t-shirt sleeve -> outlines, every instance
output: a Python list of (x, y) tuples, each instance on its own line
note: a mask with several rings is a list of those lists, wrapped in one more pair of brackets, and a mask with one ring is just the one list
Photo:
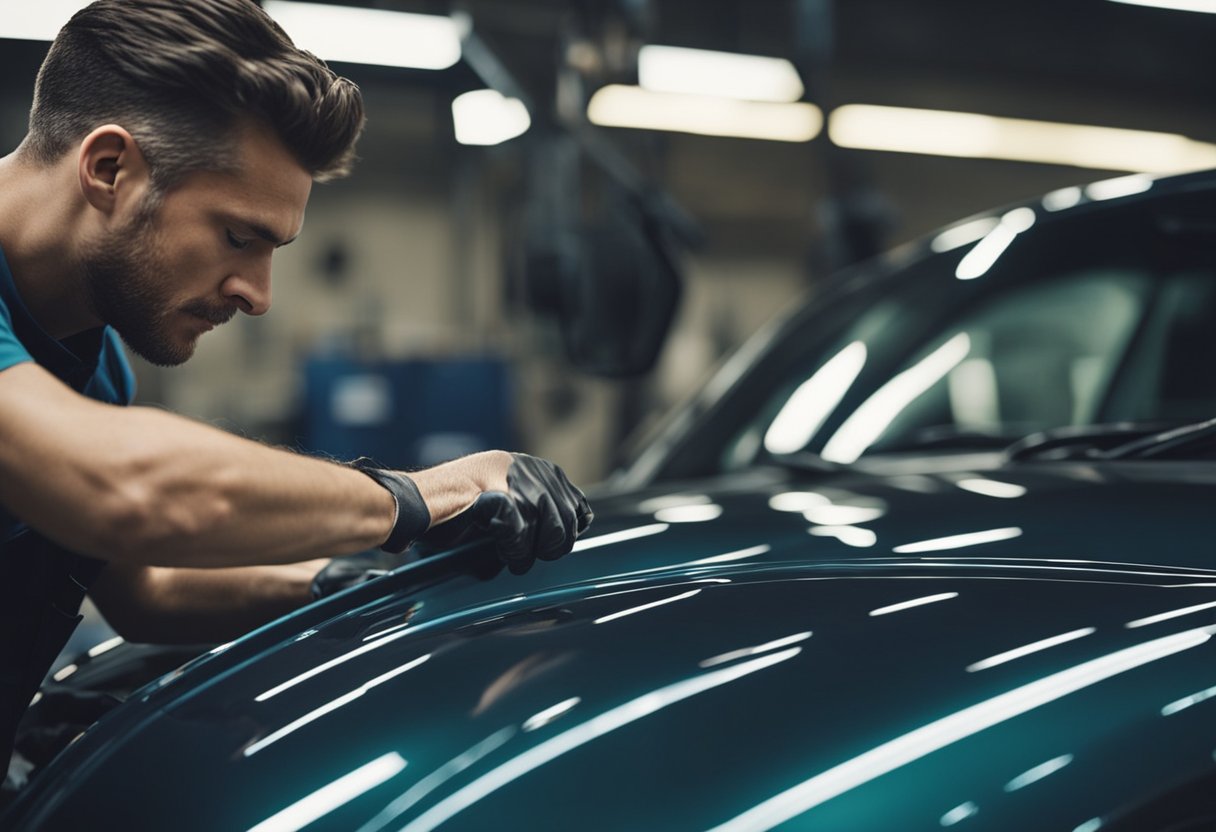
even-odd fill
[(32, 357), (18, 339), (12, 329), (11, 316), (7, 307), (0, 300), (0, 372), (19, 363), (33, 361)]
[(106, 392), (95, 397), (108, 402), (127, 406), (133, 402), (136, 394), (136, 381), (134, 373), (122, 347), (120, 339), (112, 328), (107, 327), (103, 339), (103, 345), (99, 362), (104, 371), (106, 382)]

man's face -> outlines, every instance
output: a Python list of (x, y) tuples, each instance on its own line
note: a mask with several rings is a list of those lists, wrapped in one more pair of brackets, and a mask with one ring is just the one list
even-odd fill
[(157, 206), (145, 200), (110, 235), (88, 247), (83, 262), (88, 298), (96, 315), (115, 329), (134, 352), (157, 366), (179, 365), (192, 356), (199, 336), (241, 311), (253, 315), (265, 314), (270, 304), (270, 261), (274, 249), (291, 241), (299, 231), (311, 186), (311, 177), (268, 130), (247, 125), (239, 130), (232, 145), (238, 155), (239, 167), (234, 173), (203, 172), (190, 175), (164, 195)]

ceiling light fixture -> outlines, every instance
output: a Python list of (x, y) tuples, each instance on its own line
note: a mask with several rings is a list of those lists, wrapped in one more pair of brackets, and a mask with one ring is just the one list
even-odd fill
[(594, 125), (679, 132), (703, 135), (794, 142), (810, 141), (821, 131), (823, 119), (820, 109), (810, 103), (780, 103), (747, 101), (711, 96), (656, 92), (634, 86), (610, 85), (597, 90), (588, 104), (588, 118)]
[(420, 69), (440, 70), (455, 65), (461, 58), (460, 25), (450, 17), (344, 6), (337, 6), (286, 0), (264, 0), (263, 6), (267, 13), (278, 22), (298, 47), (310, 51), (324, 60)]
[(1067, 165), (1088, 168), (1162, 174), (1173, 173), (1216, 167), (1216, 144), (1200, 142), (1178, 134), (1008, 118), (968, 113), (857, 104), (841, 106), (830, 114), (828, 130), (832, 142), (848, 148), (973, 158), (997, 159)]
[(521, 135), (529, 129), (531, 122), (526, 106), (519, 99), (506, 97), (491, 88), (467, 92), (456, 97), (452, 103), (452, 110), (456, 142), (466, 145), (496, 145)]
[(72, 16), (75, 12), (88, 5), (89, 0), (41, 0), (36, 3), (22, 3), (19, 13), (15, 10), (5, 15), (0, 25), (0, 38), (42, 41), (52, 41), (60, 29)]
[(804, 86), (794, 65), (786, 59), (658, 45), (645, 45), (639, 50), (638, 63), (639, 85), (649, 91), (714, 96), (755, 101), (780, 102), (797, 102), (804, 94)]

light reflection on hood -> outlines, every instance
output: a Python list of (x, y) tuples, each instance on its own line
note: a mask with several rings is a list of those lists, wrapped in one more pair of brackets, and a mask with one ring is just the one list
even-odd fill
[(761, 832), (788, 821), (833, 798), (967, 737), (1119, 674), (1207, 643), (1216, 630), (1214, 626), (1186, 631), (1126, 648), (1040, 679), (955, 713), (896, 738), (780, 793), (715, 828), (711, 832)]

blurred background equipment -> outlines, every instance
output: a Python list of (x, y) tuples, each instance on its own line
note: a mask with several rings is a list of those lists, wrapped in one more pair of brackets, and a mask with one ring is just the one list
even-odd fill
[(443, 360), (363, 361), (318, 356), (310, 358), (305, 365), (306, 401), (301, 439), (303, 447), (345, 460), (367, 455), (384, 467), (407, 469), (428, 467), (469, 453), (514, 446), (508, 367), (500, 358)]

